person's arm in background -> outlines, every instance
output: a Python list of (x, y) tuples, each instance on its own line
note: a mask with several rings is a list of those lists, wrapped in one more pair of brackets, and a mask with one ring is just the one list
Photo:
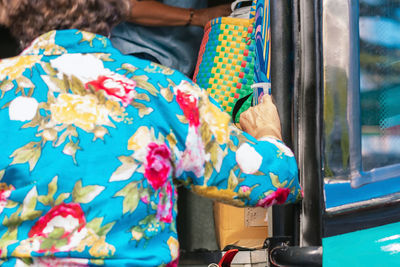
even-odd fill
[(131, 12), (128, 21), (145, 26), (186, 26), (190, 21), (190, 25), (204, 27), (208, 21), (214, 18), (222, 16), (228, 16), (231, 12), (230, 4), (215, 6), (215, 7), (200, 9), (194, 9), (194, 10), (166, 5), (157, 1), (147, 0), (131, 0)]

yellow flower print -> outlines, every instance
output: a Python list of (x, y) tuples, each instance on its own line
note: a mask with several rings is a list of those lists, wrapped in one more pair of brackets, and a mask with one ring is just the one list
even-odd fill
[(152, 140), (149, 128), (145, 127), (146, 126), (142, 126), (134, 133), (136, 134), (132, 135), (128, 141), (128, 145), (127, 149), (129, 150), (138, 151), (143, 148), (146, 148), (150, 142), (154, 141)]
[(81, 34), (82, 36), (82, 38), (80, 42), (88, 42), (91, 47), (93, 47), (93, 40), (96, 39), (102, 42), (103, 46), (106, 47), (107, 45), (107, 41), (106, 37), (100, 37), (100, 36), (89, 32), (81, 31), (77, 31), (76, 35), (77, 34)]
[(79, 252), (83, 252), (86, 248), (87, 247), (93, 247), (94, 244), (98, 241), (99, 237), (90, 229), (88, 229), (87, 232), (88, 233), (86, 237), (80, 242), (79, 243), (75, 249), (75, 250)]
[[(22, 240), (12, 253), (12, 256), (17, 257), (22, 257), (20, 258), (26, 257), (30, 257), (31, 255), (32, 250), (31, 247), (35, 246), (34, 242), (35, 241), (27, 239), (29, 240)], [(38, 243), (37, 240), (36, 243)]]
[(89, 252), (90, 255), (94, 257), (106, 257), (114, 254), (115, 252), (115, 247), (112, 245), (105, 242), (105, 236), (101, 236), (103, 237), (99, 237), (90, 249)]
[(209, 198), (232, 205), (239, 207), (243, 207), (244, 205), (243, 201), (237, 198), (238, 197), (238, 193), (233, 191), (232, 189), (218, 189), (218, 188), (214, 186), (210, 186), (192, 185), (191, 188), (194, 193), (203, 197)]
[(173, 260), (177, 259), (179, 255), (178, 256), (179, 250), (179, 244), (178, 240), (171, 236), (168, 240), (167, 243), (169, 247), (171, 255), (171, 259)]
[(67, 51), (66, 49), (60, 46), (55, 44), (55, 41), (56, 31), (51, 31), (42, 35), (38, 38), (27, 48), (22, 52), (22, 55), (31, 54), (39, 54), (44, 49), (43, 54), (46, 55), (58, 55), (66, 53)]
[(0, 80), (4, 80), (8, 75), (8, 80), (12, 80), (16, 79), (21, 76), (23, 72), (27, 69), (32, 67), (35, 63), (39, 62), (42, 56), (32, 55), (28, 56), (21, 56), (7, 59), (0, 61)]
[(218, 143), (219, 144), (224, 144), (228, 142), (229, 136), (228, 126), (229, 124), (230, 118), (228, 114), (223, 112), (217, 107), (214, 105), (207, 99), (205, 104), (205, 108), (203, 112), (201, 112), (203, 115), (204, 120), (209, 124), (209, 127), (211, 131), (215, 136)]
[(131, 231), (132, 235), (132, 239), (139, 241), (143, 238), (143, 234), (142, 232), (138, 232), (138, 231), (133, 230)]
[(167, 75), (171, 75), (176, 71), (172, 69), (162, 65), (152, 62), (151, 62), (150, 66), (146, 67), (145, 70), (146, 72), (151, 73), (161, 73)]
[(125, 108), (121, 106), (119, 102), (111, 100), (107, 100), (105, 104), (106, 109), (109, 110), (111, 116), (113, 120), (117, 122), (121, 122), (124, 121), (125, 116), (126, 118), (127, 113), (125, 113)]
[(94, 130), (97, 125), (112, 125), (111, 121), (109, 120), (110, 112), (105, 106), (98, 104), (97, 98), (93, 95), (87, 95), (83, 96), (70, 94), (60, 94), (56, 99), (55, 103), (51, 104), (50, 109), (52, 115), (51, 119), (53, 123), (60, 124), (72, 124), (88, 132)]

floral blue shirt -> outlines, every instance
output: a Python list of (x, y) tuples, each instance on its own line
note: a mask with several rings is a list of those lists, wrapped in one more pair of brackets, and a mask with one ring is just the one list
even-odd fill
[(110, 41), (105, 37), (75, 30), (65, 30), (46, 33), (38, 38), (18, 56), (0, 61), (0, 148), (0, 262), (5, 266), (177, 266), (179, 247), (175, 222), (177, 197), (176, 186), (180, 184), (200, 195), (238, 206), (267, 206), (299, 200), (301, 192), (298, 182), (296, 162), (291, 151), (280, 141), (267, 137), (258, 141), (230, 125), (229, 118), (204, 91), (179, 72), (147, 61), (124, 55), (110, 45)]

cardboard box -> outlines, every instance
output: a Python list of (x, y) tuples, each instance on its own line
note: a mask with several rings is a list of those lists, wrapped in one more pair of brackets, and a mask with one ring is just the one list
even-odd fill
[(224, 249), (228, 245), (232, 245), (254, 249), (262, 248), (265, 240), (268, 236), (268, 226), (265, 220), (267, 212), (267, 210), (262, 208), (239, 208), (217, 202), (214, 202), (214, 217), (216, 237), (220, 250)]

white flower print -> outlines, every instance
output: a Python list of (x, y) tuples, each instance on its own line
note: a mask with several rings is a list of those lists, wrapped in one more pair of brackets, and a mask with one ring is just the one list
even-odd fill
[(243, 173), (248, 174), (252, 174), (258, 171), (261, 165), (262, 161), (262, 156), (252, 147), (249, 144), (245, 143), (240, 146), (236, 152), (236, 160), (239, 166)]
[(289, 157), (294, 157), (294, 155), (292, 151), (287, 146), (280, 142), (276, 139), (271, 137), (264, 137), (258, 140), (263, 141), (267, 141), (273, 144), (285, 155)]
[(20, 96), (11, 101), (9, 108), (9, 114), (10, 120), (19, 121), (28, 121), (33, 119), (36, 114), (38, 107), (38, 103), (36, 99), (31, 97)]

